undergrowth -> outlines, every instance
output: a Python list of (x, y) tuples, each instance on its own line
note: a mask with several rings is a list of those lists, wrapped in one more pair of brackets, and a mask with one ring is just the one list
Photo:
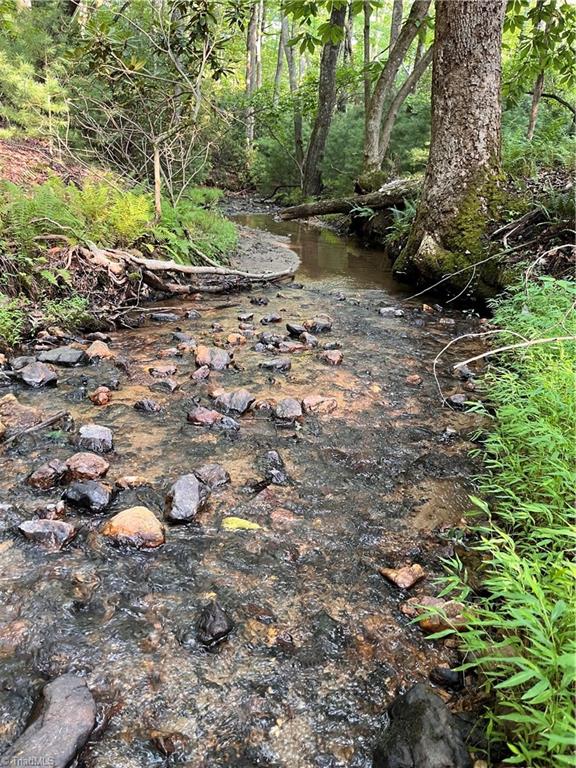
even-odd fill
[[(576, 408), (575, 382), (576, 342), (568, 341), (521, 348), (499, 358), (484, 377), (485, 393), (493, 410), (494, 425), (480, 451), (485, 465), (480, 481), (480, 499), (473, 499), (482, 522), (476, 524), (474, 547), (482, 556), (482, 595), (473, 598), (468, 627), (460, 634), (467, 660), (464, 668), (476, 668), (495, 702), (487, 716), (491, 740), (506, 740), (510, 754), (506, 764), (545, 768), (576, 765), (574, 733), (575, 653), (576, 566), (572, 557), (575, 541), (573, 522)], [(576, 284), (544, 277), (517, 289), (494, 304), (494, 322), (501, 328), (529, 339), (576, 335)], [(462, 597), (471, 597), (460, 572), (451, 579), (447, 590), (460, 590)], [(521, 340), (516, 336), (502, 336), (506, 344)]]

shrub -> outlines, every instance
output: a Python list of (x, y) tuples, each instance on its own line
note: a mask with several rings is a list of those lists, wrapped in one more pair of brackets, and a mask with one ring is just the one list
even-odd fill
[(67, 328), (81, 327), (89, 318), (88, 309), (88, 299), (78, 296), (73, 296), (68, 298), (51, 300), (47, 300), (42, 304), (44, 323), (62, 325)]
[(7, 346), (13, 346), (18, 343), (21, 339), (26, 320), (26, 313), (23, 303), (19, 300), (9, 298), (0, 292), (0, 348), (3, 342)]
[[(480, 669), (496, 703), (488, 715), (490, 735), (507, 740), (510, 753), (507, 764), (544, 768), (574, 765), (574, 688), (576, 680), (574, 616), (576, 568), (570, 555), (575, 543), (573, 520), (576, 406), (575, 382), (576, 342), (535, 345), (509, 353), (484, 377), (484, 387), (495, 413), (494, 428), (485, 440), (481, 452), (485, 467), (479, 486), (483, 500), (473, 499), (484, 520), (476, 526), (477, 542), (473, 545), (484, 561), (482, 573), (485, 596), (474, 599), (469, 626), (460, 635), (470, 660), (465, 666)], [(495, 322), (504, 329), (528, 339), (576, 336), (576, 284), (546, 277), (517, 289), (495, 304)], [(517, 335), (505, 340), (514, 343)]]

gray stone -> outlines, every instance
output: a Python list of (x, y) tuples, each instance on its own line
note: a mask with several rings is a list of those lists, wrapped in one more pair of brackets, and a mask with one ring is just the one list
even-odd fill
[(166, 520), (175, 523), (189, 522), (195, 519), (197, 515), (201, 510), (205, 503), (209, 494), (207, 487), (193, 474), (188, 474), (180, 477), (172, 486), (166, 498), (166, 502), (164, 515)]
[(27, 385), (33, 388), (39, 388), (45, 386), (55, 386), (57, 383), (57, 376), (54, 370), (50, 367), (41, 362), (30, 363), (20, 370), (19, 374), (22, 381)]
[(112, 451), (113, 447), (113, 438), (112, 431), (107, 427), (95, 424), (88, 424), (81, 427), (79, 431), (79, 436), (78, 445), (81, 449), (98, 453), (106, 453)]
[(243, 414), (249, 409), (256, 397), (244, 389), (234, 391), (221, 394), (215, 400), (216, 406), (223, 409), (227, 412), (234, 412), (239, 414)]
[(167, 312), (157, 312), (150, 315), (151, 320), (158, 323), (166, 323), (177, 322), (180, 318), (178, 314)]
[(291, 422), (302, 417), (302, 407), (301, 402), (292, 398), (285, 398), (278, 403), (274, 411), (274, 414), (277, 419), (284, 421), (289, 421)]
[(374, 753), (373, 768), (471, 768), (472, 763), (455, 719), (443, 701), (424, 684), (416, 684), (405, 694), (397, 697), (389, 709), (390, 724), (385, 732)]
[(168, 378), (160, 379), (149, 386), (150, 391), (168, 394), (172, 394), (179, 388), (179, 384), (172, 379)]
[(27, 539), (58, 550), (71, 540), (75, 533), (75, 528), (69, 523), (61, 520), (43, 519), (38, 518), (22, 522), (18, 527), (20, 531)]
[(84, 680), (71, 674), (66, 674), (45, 685), (40, 706), (36, 705), (32, 711), (38, 713), (28, 727), (9, 750), (2, 756), (1, 763), (10, 766), (30, 766), (43, 764), (52, 768), (66, 768), (85, 744), (94, 727), (96, 715), (96, 704)]
[(215, 463), (209, 463), (202, 466), (195, 470), (194, 473), (200, 481), (211, 489), (223, 486), (230, 482), (230, 476), (226, 469), (222, 465)]
[(63, 346), (42, 352), (37, 356), (40, 362), (56, 364), (66, 367), (71, 367), (88, 363), (88, 358), (84, 350), (67, 346)]
[(234, 628), (234, 623), (221, 606), (216, 602), (212, 602), (204, 607), (199, 618), (197, 626), (197, 637), (199, 642), (204, 645), (210, 647), (219, 643), (225, 639)]
[(285, 372), (291, 369), (291, 361), (286, 358), (272, 358), (272, 359), (264, 361), (259, 364), (259, 367), (265, 370), (269, 370), (281, 372)]
[(95, 480), (81, 480), (72, 482), (62, 495), (66, 500), (73, 505), (92, 512), (102, 512), (111, 503), (113, 494), (111, 487)]

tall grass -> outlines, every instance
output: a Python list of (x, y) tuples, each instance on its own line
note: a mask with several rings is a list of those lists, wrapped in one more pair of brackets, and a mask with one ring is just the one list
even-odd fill
[[(576, 639), (575, 635), (576, 567), (573, 556), (576, 539), (574, 526), (576, 405), (575, 384), (576, 343), (567, 342), (534, 346), (512, 352), (491, 368), (484, 379), (485, 393), (494, 413), (494, 426), (481, 448), (484, 465), (479, 498), (474, 500), (482, 522), (477, 525), (475, 549), (481, 554), (483, 593), (473, 598), (470, 623), (460, 636), (468, 659), (464, 667), (476, 669), (494, 701), (488, 716), (489, 733), (496, 740), (506, 740), (509, 751), (508, 764), (544, 768), (576, 765), (574, 700), (576, 677)], [(520, 287), (494, 305), (496, 324), (529, 338), (576, 335), (576, 284), (544, 277), (539, 281)]]

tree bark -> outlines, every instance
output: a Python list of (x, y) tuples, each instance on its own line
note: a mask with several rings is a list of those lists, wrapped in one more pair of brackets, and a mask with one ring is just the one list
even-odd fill
[(534, 135), (539, 108), (540, 102), (544, 87), (544, 71), (541, 71), (538, 75), (536, 79), (532, 95), (531, 107), (527, 132), (527, 141), (532, 141)]
[(392, 12), (390, 36), (390, 48), (392, 48), (398, 38), (402, 24), (403, 12), (403, 0), (394, 0)]
[(299, 85), (298, 64), (295, 58), (295, 51), (293, 46), (289, 46), (286, 41), (284, 48), (288, 67), (289, 85), (293, 103), (294, 146), (295, 146), (294, 154), (300, 175), (300, 181), (302, 184), (302, 178), (304, 162), (303, 120), (301, 107), (298, 93)]
[(365, 118), (364, 167), (365, 173), (373, 173), (380, 170), (380, 155), (379, 148), (380, 128), (385, 102), (389, 96), (399, 69), (411, 44), (418, 32), (420, 24), (427, 14), (430, 4), (430, 0), (414, 0), (408, 17), (394, 45), (390, 50), (388, 59), (377, 81)]
[(159, 222), (162, 214), (161, 187), (162, 179), (161, 171), (160, 152), (158, 144), (155, 144), (153, 151), (153, 162), (154, 184), (154, 198), (155, 220), (157, 224)]
[(380, 209), (403, 204), (406, 199), (414, 198), (421, 187), (422, 179), (417, 177), (406, 179), (398, 179), (388, 183), (376, 192), (344, 198), (321, 200), (317, 202), (298, 205), (284, 209), (280, 214), (282, 219), (286, 220), (337, 213), (348, 213), (358, 208), (365, 208)]
[(381, 129), (379, 143), (379, 166), (381, 167), (388, 149), (392, 132), (398, 116), (399, 111), (407, 97), (411, 93), (426, 70), (432, 61), (433, 53), (433, 46), (431, 46), (414, 68), (394, 97), (389, 107)]
[[(320, 65), (317, 114), (312, 131), (304, 165), (303, 182), (303, 193), (307, 196), (318, 196), (322, 190), (322, 183), (321, 166), (336, 100), (336, 70), (341, 43), (328, 42), (323, 47)], [(345, 4), (335, 4), (332, 9), (329, 22), (331, 26), (343, 30), (347, 9)]]
[(368, 112), (371, 95), (371, 82), (369, 69), (371, 61), (371, 16), (372, 10), (369, 0), (364, 0), (363, 9), (364, 18), (363, 29), (363, 64), (364, 108), (365, 116)]
[(277, 107), (279, 100), (285, 53), (284, 49), (288, 40), (288, 21), (286, 17), (282, 17), (278, 46), (277, 59), (274, 82), (273, 99), (273, 105)]
[(501, 110), (500, 98), (502, 30), (506, 0), (437, 0), (433, 65), (431, 147), (419, 206), (406, 247), (394, 266), (397, 274), (422, 283), (433, 281), (464, 268), (471, 268), (453, 281), (454, 286), (466, 283), (476, 275), (475, 263), (482, 258), (482, 244), (490, 214), (496, 203), (499, 173)]
[[(259, 15), (260, 1), (251, 4), (250, 16), (247, 33), (246, 54), (246, 95), (249, 101), (257, 90), (258, 66), (258, 51), (257, 53), (259, 30)], [(255, 120), (253, 107), (249, 104), (246, 114), (246, 139), (248, 148), (251, 148), (254, 140)]]
[[(353, 59), (353, 19), (352, 4), (349, 2), (344, 28), (345, 34), (343, 49), (343, 66), (352, 65)], [(348, 95), (346, 89), (343, 89), (338, 100), (338, 112), (346, 112), (348, 100)]]

